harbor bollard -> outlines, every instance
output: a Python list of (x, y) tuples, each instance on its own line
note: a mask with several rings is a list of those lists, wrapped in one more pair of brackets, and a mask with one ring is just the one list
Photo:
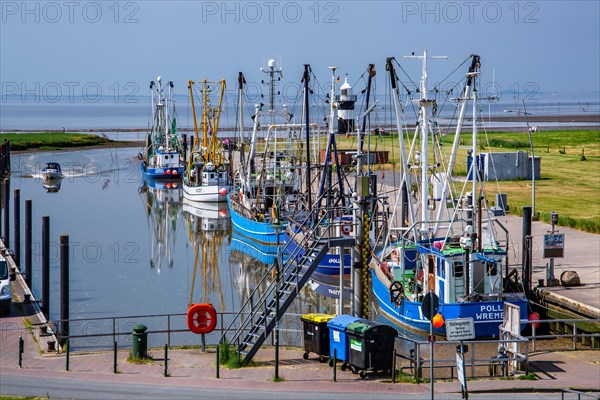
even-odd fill
[(146, 334), (147, 327), (142, 324), (138, 324), (133, 327), (132, 342), (132, 358), (137, 359), (143, 358), (147, 358), (147, 332)]

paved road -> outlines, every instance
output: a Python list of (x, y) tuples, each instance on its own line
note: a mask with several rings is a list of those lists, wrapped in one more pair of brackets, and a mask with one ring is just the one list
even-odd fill
[[(320, 392), (298, 392), (282, 390), (260, 391), (248, 389), (227, 389), (225, 383), (223, 389), (205, 389), (194, 387), (167, 386), (111, 383), (72, 379), (38, 378), (8, 376), (0, 376), (0, 394), (8, 393), (20, 396), (46, 396), (52, 399), (109, 400), (134, 400), (138, 399), (149, 400), (179, 399), (244, 400), (265, 400), (269, 399), (286, 400), (305, 400), (309, 398), (313, 400), (379, 400), (405, 400), (432, 399), (429, 393), (414, 394), (381, 393), (355, 393), (343, 391), (326, 393)], [(470, 393), (470, 399), (503, 399), (510, 400), (514, 399), (549, 400), (561, 399), (561, 394), (554, 392), (522, 393), (493, 393)], [(461, 393), (437, 393), (434, 399), (453, 400), (462, 398)], [(568, 396), (564, 399), (576, 398)]]

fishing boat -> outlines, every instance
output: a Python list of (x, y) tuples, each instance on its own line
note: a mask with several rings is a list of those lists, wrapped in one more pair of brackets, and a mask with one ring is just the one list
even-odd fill
[(62, 173), (60, 164), (55, 162), (50, 162), (45, 164), (41, 172), (42, 177), (45, 182), (50, 182), (60, 180), (65, 176)]
[(162, 79), (159, 75), (156, 83), (152, 80), (150, 85), (152, 104), (152, 125), (146, 136), (144, 152), (138, 154), (140, 169), (143, 176), (153, 179), (180, 179), (184, 171), (183, 160), (181, 156), (181, 147), (178, 139), (175, 107), (172, 95), (173, 84), (170, 80), (167, 85), (167, 96), (163, 94)]
[[(422, 309), (423, 299), (429, 294), (439, 297), (439, 312), (444, 320), (463, 318), (473, 318), (475, 337), (499, 337), (499, 327), (503, 321), (504, 303), (519, 305), (521, 325), (527, 321), (528, 303), (522, 284), (520, 269), (509, 266), (507, 257), (508, 233), (490, 210), (476, 163), (479, 146), (477, 139), (479, 103), (477, 84), (480, 72), (480, 56), (472, 55), (464, 86), (457, 101), (458, 118), (450, 155), (441, 155), (441, 131), (435, 120), (438, 104), (435, 97), (438, 92), (427, 87), (427, 62), (432, 58), (425, 52), (423, 56), (409, 56), (422, 60), (422, 75), (419, 86), (419, 98), (414, 101), (418, 108), (418, 119), (413, 138), (409, 136), (408, 153), (405, 148), (399, 81), (394, 68), (395, 59), (389, 57), (386, 68), (390, 73), (393, 101), (399, 135), (402, 177), (393, 218), (398, 222), (384, 241), (382, 250), (376, 251), (370, 262), (373, 290), (381, 313), (396, 324), (413, 329), (445, 334), (445, 324), (432, 328)], [(451, 178), (468, 102), (472, 103), (472, 139), (467, 179)]]
[[(206, 80), (196, 82), (189, 80), (188, 85), (194, 123), (194, 137), (191, 150), (187, 158), (187, 165), (183, 181), (184, 197), (189, 200), (199, 202), (225, 202), (228, 194), (232, 188), (232, 180), (230, 159), (226, 155), (222, 144), (218, 138), (219, 122), (221, 114), (221, 107), (226, 84), (225, 80), (218, 82), (210, 82)], [(194, 98), (198, 96), (202, 99), (202, 111), (200, 120), (196, 114), (196, 106)]]
[[(281, 79), (282, 71), (276, 64), (274, 60), (270, 60), (264, 72), (269, 75), (269, 99), (268, 110), (263, 110), (264, 104), (256, 104), (253, 117), (253, 128), (247, 153), (245, 152), (247, 137), (242, 140), (242, 160), (237, 175), (237, 187), (227, 197), (234, 229), (241, 235), (263, 245), (275, 245), (283, 242), (283, 229), (289, 216), (296, 211), (301, 195), (302, 154), (299, 153), (302, 141), (299, 134), (302, 124), (292, 124), (293, 115), (289, 113), (286, 106), (276, 109), (275, 100), (275, 83)], [(240, 73), (239, 84), (239, 110), (243, 109), (244, 78)], [(243, 137), (243, 119), (240, 114), (240, 132)]]

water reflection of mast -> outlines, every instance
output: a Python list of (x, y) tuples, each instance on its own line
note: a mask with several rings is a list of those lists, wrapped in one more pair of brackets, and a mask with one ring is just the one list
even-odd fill
[(188, 237), (194, 251), (194, 266), (189, 300), (189, 304), (194, 303), (194, 292), (198, 268), (201, 268), (203, 288), (202, 303), (210, 302), (210, 294), (216, 290), (218, 292), (221, 309), (225, 310), (225, 304), (218, 267), (219, 263), (219, 257), (223, 240), (231, 235), (227, 204), (194, 202), (184, 199), (184, 213), (187, 225)]
[(152, 233), (151, 241), (150, 268), (156, 267), (159, 274), (164, 263), (170, 268), (173, 268), (173, 261), (172, 248), (175, 244), (177, 223), (181, 209), (181, 190), (177, 182), (164, 182), (152, 180), (143, 180), (139, 190), (139, 194), (145, 194), (145, 203), (148, 226)]

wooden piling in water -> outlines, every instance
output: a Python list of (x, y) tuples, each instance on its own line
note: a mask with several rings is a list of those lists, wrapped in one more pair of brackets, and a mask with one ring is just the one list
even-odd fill
[(31, 291), (32, 287), (32, 199), (25, 199), (25, 238), (24, 251), (25, 279), (26, 284)]
[(6, 178), (3, 182), (4, 206), (4, 219), (3, 223), (4, 243), (6, 249), (10, 249), (10, 216), (9, 218), (10, 212), (10, 179)]
[(69, 325), (68, 321), (69, 317), (69, 235), (60, 235), (60, 290), (61, 294), (60, 299), (60, 317), (61, 321), (60, 326), (60, 337), (68, 337), (69, 333)]
[(21, 231), (20, 212), (20, 189), (16, 188), (18, 189), (14, 189), (14, 208), (13, 227), (14, 231), (13, 246), (13, 259), (17, 268), (21, 271), (20, 255), (21, 251), (21, 240), (20, 236)]
[(42, 242), (41, 246), (42, 256), (42, 309), (47, 318), (49, 319), (50, 305), (50, 284), (49, 251), (50, 243), (49, 239), (50, 225), (50, 220), (49, 216), (42, 216)]

